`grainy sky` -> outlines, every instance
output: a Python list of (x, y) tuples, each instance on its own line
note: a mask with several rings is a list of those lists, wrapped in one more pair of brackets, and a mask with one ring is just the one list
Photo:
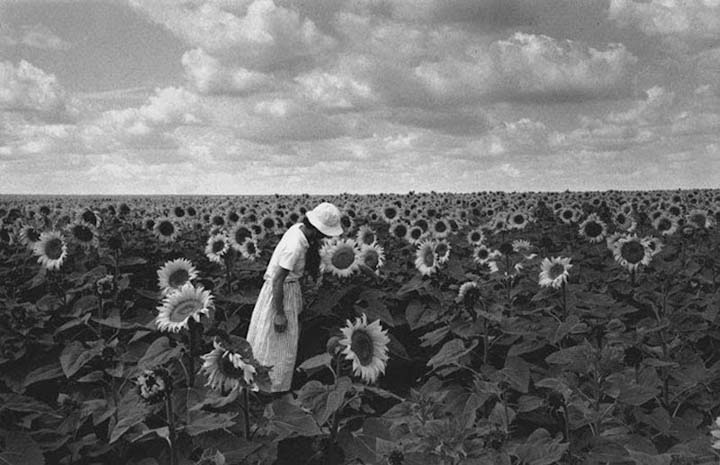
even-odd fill
[(720, 187), (720, 0), (0, 0), (0, 193), (133, 194), (232, 194), (513, 190), (653, 189), (687, 187)]

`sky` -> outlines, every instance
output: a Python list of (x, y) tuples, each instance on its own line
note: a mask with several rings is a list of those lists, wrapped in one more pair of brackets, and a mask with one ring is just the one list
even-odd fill
[(459, 192), (492, 191), (634, 190), (720, 187), (720, 0), (0, 0), (0, 194), (234, 194), (365, 193), (423, 191)]

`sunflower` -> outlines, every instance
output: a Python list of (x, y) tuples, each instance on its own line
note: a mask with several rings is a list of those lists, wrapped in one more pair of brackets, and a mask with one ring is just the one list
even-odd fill
[(184, 285), (197, 278), (198, 274), (196, 269), (190, 261), (184, 258), (168, 261), (157, 271), (159, 287), (163, 295), (167, 295), (171, 293), (182, 289)]
[(260, 249), (256, 240), (252, 237), (247, 237), (244, 241), (241, 247), (240, 252), (244, 258), (249, 260), (254, 261), (260, 257)]
[(686, 223), (700, 229), (706, 229), (711, 228), (714, 224), (713, 218), (708, 214), (707, 210), (699, 209), (693, 209), (687, 214), (686, 219)]
[(229, 249), (229, 239), (225, 234), (219, 233), (210, 236), (206, 244), (205, 253), (209, 260), (218, 263), (222, 263), (225, 255)]
[(30, 225), (26, 225), (21, 228), (19, 236), (21, 241), (28, 249), (33, 250), (34, 246), (40, 239), (41, 233), (34, 227)]
[(651, 256), (657, 255), (662, 249), (664, 245), (661, 239), (656, 237), (649, 236), (642, 238), (642, 241), (646, 247), (650, 250)]
[(529, 216), (527, 212), (521, 210), (517, 210), (510, 213), (507, 217), (507, 224), (509, 229), (514, 229), (521, 230), (525, 228), (529, 223)]
[(669, 236), (673, 234), (677, 231), (678, 227), (678, 223), (676, 217), (664, 214), (662, 214), (654, 219), (653, 224), (653, 228), (661, 234), (665, 236)]
[(432, 236), (436, 238), (441, 239), (447, 237), (450, 232), (450, 227), (447, 221), (443, 219), (438, 219), (431, 224), (430, 229)]
[(99, 227), (101, 223), (101, 218), (98, 212), (92, 210), (86, 207), (80, 214), (80, 219), (84, 222), (89, 224), (95, 227)]
[(473, 250), (473, 259), (476, 263), (480, 264), (484, 264), (488, 262), (493, 261), (500, 256), (500, 252), (491, 249), (484, 245), (477, 246)]
[(73, 223), (67, 228), (73, 241), (80, 245), (84, 249), (89, 250), (98, 246), (98, 236), (95, 227), (81, 220)]
[(468, 243), (474, 246), (478, 246), (483, 243), (485, 238), (483, 232), (478, 229), (474, 229), (467, 233), (467, 239)]
[(530, 251), (532, 247), (531, 243), (530, 242), (526, 240), (518, 239), (519, 240), (515, 240), (511, 243), (514, 252), (518, 253)]
[(208, 379), (206, 386), (210, 386), (211, 389), (222, 392), (229, 391), (235, 391), (245, 387), (250, 387), (251, 390), (255, 391), (259, 390), (255, 382), (254, 378), (257, 373), (256, 367), (248, 360), (239, 353), (226, 349), (216, 341), (213, 341), (214, 349), (210, 352), (202, 356), (203, 364), (200, 371), (204, 372)]
[(415, 267), (423, 276), (429, 276), (436, 272), (438, 268), (438, 258), (435, 252), (435, 242), (431, 240), (423, 240), (418, 243), (418, 247), (416, 252)]
[(407, 240), (407, 237), (409, 229), (407, 224), (403, 222), (396, 222), (390, 227), (389, 231), (390, 235), (398, 239), (403, 241)]
[(463, 303), (466, 307), (470, 308), (476, 302), (480, 295), (480, 291), (478, 287), (478, 283), (475, 281), (469, 281), (462, 284), (459, 288), (457, 296), (455, 300), (458, 303)]
[(172, 383), (169, 372), (161, 367), (153, 370), (146, 370), (136, 379), (136, 383), (140, 397), (148, 404), (156, 403), (164, 399), (170, 392), (172, 387)]
[(446, 240), (442, 239), (435, 242), (434, 249), (437, 259), (437, 263), (442, 264), (447, 263), (450, 257), (450, 252), (451, 248), (449, 243)]
[(359, 244), (371, 245), (377, 242), (377, 236), (375, 231), (370, 227), (366, 225), (362, 225), (358, 230), (356, 235), (356, 239)]
[(408, 231), (407, 236), (407, 240), (412, 244), (417, 244), (427, 236), (420, 226), (415, 225), (411, 227)]
[(382, 217), (385, 222), (390, 223), (397, 221), (399, 217), (399, 213), (397, 208), (393, 205), (386, 205), (382, 210)]
[(647, 266), (650, 262), (652, 257), (652, 253), (650, 249), (642, 240), (638, 239), (636, 235), (630, 236), (621, 236), (615, 241), (614, 248), (614, 258), (623, 267), (630, 271), (634, 271), (641, 265)]
[(380, 374), (385, 372), (386, 363), (388, 359), (388, 350), (387, 345), (390, 340), (387, 335), (387, 331), (382, 329), (378, 319), (370, 324), (367, 323), (367, 318), (364, 313), (361, 317), (356, 319), (354, 324), (347, 320), (346, 327), (340, 329), (343, 337), (339, 342), (344, 348), (342, 352), (347, 360), (353, 360), (353, 374), (361, 377), (364, 382), (371, 383), (375, 382)]
[(207, 315), (213, 306), (213, 298), (210, 292), (205, 290), (201, 287), (195, 287), (191, 284), (187, 283), (178, 291), (172, 293), (165, 297), (161, 306), (157, 306), (158, 314), (155, 320), (156, 325), (160, 331), (178, 332), (183, 328), (188, 329), (188, 320), (192, 318), (199, 323), (201, 314)]
[(154, 223), (153, 228), (153, 232), (158, 239), (162, 242), (168, 243), (174, 241), (177, 237), (179, 233), (178, 227), (174, 221), (169, 218), (165, 217), (159, 219)]
[(604, 240), (607, 233), (607, 229), (606, 224), (594, 213), (588, 216), (579, 226), (579, 232), (582, 237), (592, 243), (598, 243)]
[(627, 209), (617, 212), (613, 217), (613, 222), (618, 230), (627, 232), (631, 232), (635, 230), (637, 223), (633, 217), (631, 213), (626, 213)]
[(575, 222), (579, 219), (580, 213), (578, 210), (572, 207), (564, 207), (556, 213), (558, 217), (563, 223), (567, 224), (571, 224)]
[(67, 246), (63, 237), (60, 232), (54, 231), (41, 233), (39, 240), (35, 244), (33, 250), (34, 254), (38, 256), (38, 263), (42, 264), (47, 270), (56, 270), (61, 267), (67, 255)]
[(253, 237), (253, 232), (250, 226), (244, 223), (236, 223), (230, 232), (229, 239), (231, 247), (238, 252), (242, 252), (242, 246), (246, 239)]
[(544, 258), (541, 264), (541, 271), (539, 274), (539, 285), (543, 287), (552, 287), (557, 289), (567, 282), (567, 279), (569, 275), (569, 270), (573, 265), (570, 264), (571, 258), (554, 257), (550, 259)]
[(366, 244), (361, 244), (358, 259), (359, 263), (363, 264), (375, 272), (379, 274), (379, 269), (384, 266), (385, 260), (384, 249), (376, 243), (370, 245)]
[(350, 239), (343, 239), (336, 238), (325, 242), (320, 251), (321, 261), (320, 270), (325, 273), (331, 273), (336, 276), (341, 277), (348, 277), (358, 270), (359, 260), (359, 250), (355, 241)]
[(713, 438), (713, 442), (710, 447), (717, 450), (720, 450), (720, 417), (717, 417), (713, 425), (713, 429), (711, 431), (711, 435)]

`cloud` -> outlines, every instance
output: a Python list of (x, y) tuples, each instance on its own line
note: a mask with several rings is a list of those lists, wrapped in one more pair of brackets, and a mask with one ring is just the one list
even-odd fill
[(240, 67), (263, 70), (282, 69), (302, 64), (311, 57), (318, 57), (326, 53), (334, 47), (335, 41), (320, 31), (311, 20), (301, 17), (297, 11), (277, 5), (271, 0), (255, 0), (251, 2), (214, 2), (210, 0), (203, 1), (181, 2), (174, 0), (130, 0), (130, 4), (153, 21), (164, 26), (191, 46), (201, 48), (215, 55), (231, 57)]
[(611, 0), (608, 12), (608, 18), (623, 27), (635, 27), (650, 36), (680, 36), (698, 39), (711, 39), (720, 37), (720, 3), (716, 0), (691, 0), (683, 1), (649, 0), (644, 1), (632, 0)]
[(17, 112), (51, 121), (64, 120), (72, 117), (77, 113), (73, 103), (53, 74), (49, 74), (22, 59), (17, 66), (8, 61), (0, 62), (0, 111)]
[(13, 47), (20, 45), (45, 50), (54, 50), (65, 51), (70, 49), (73, 45), (58, 36), (46, 26), (42, 24), (37, 24), (29, 26), (22, 26), (16, 31), (11, 28), (5, 23), (0, 28), (0, 46)]
[(187, 77), (190, 82), (200, 93), (207, 94), (247, 95), (256, 92), (271, 89), (274, 84), (272, 76), (259, 72), (240, 67), (225, 66), (217, 59), (208, 54), (203, 49), (194, 49), (183, 54), (182, 63)]

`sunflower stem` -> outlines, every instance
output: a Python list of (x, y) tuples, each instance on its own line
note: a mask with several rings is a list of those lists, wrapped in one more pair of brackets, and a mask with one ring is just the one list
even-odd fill
[(168, 427), (169, 431), (169, 435), (168, 439), (170, 451), (170, 465), (177, 465), (177, 455), (175, 447), (176, 439), (176, 434), (174, 416), (173, 408), (172, 403), (172, 396), (169, 391), (166, 395), (166, 414)]
[(487, 362), (489, 349), (489, 337), (487, 325), (487, 321), (485, 317), (482, 317), (483, 323), (483, 336), (484, 340), (483, 361), (483, 366), (487, 366)]
[(562, 287), (562, 295), (563, 315), (563, 320), (567, 320), (567, 299), (566, 284), (567, 283), (563, 282)]
[[(330, 445), (335, 443), (339, 427), (339, 413), (340, 407), (333, 413), (333, 421), (331, 429)], [(336, 378), (335, 381), (335, 387), (336, 389), (340, 378), (340, 370), (341, 360), (339, 355), (335, 357)]]
[(630, 271), (630, 274), (631, 286), (634, 287), (636, 286), (636, 274), (635, 269), (634, 269)]

